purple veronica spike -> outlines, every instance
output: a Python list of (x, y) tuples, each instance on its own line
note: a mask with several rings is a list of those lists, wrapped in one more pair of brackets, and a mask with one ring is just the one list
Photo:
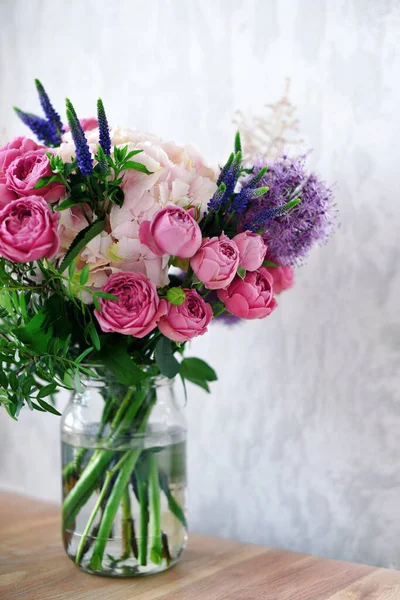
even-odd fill
[(41, 142), (48, 146), (56, 146), (60, 144), (60, 138), (51, 123), (40, 117), (31, 113), (27, 113), (15, 107), (14, 108), (15, 112), (24, 124), (28, 126)]
[(79, 168), (84, 175), (90, 175), (93, 169), (93, 162), (91, 153), (84, 133), (72, 103), (67, 98), (67, 117), (76, 150), (76, 157)]
[(109, 128), (104, 107), (103, 103), (100, 98), (97, 103), (98, 118), (99, 128), (99, 143), (101, 147), (106, 155), (110, 155), (111, 151), (111, 140), (110, 135)]
[(63, 127), (63, 125), (60, 117), (53, 107), (47, 94), (43, 86), (39, 80), (35, 78), (35, 82), (36, 88), (38, 93), (41, 106), (49, 124), (53, 127), (54, 131), (54, 135), (58, 137), (58, 144), (62, 143), (61, 142), (61, 134)]
[[(305, 169), (305, 155), (292, 160), (285, 157), (270, 164), (269, 169), (262, 178), (260, 184), (270, 187), (268, 192), (251, 203), (244, 214), (242, 221), (244, 227), (253, 231), (264, 230), (264, 238), (268, 246), (268, 253), (279, 265), (288, 265), (297, 263), (304, 259), (314, 244), (325, 242), (332, 231), (335, 223), (333, 193), (331, 189), (313, 173), (309, 174)], [(298, 197), (302, 201), (283, 215), (281, 210), (284, 205)]]

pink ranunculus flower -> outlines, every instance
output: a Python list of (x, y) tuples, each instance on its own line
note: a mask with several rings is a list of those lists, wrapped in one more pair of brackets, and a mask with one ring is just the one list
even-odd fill
[(237, 275), (227, 290), (218, 290), (218, 298), (225, 304), (226, 308), (231, 314), (244, 319), (250, 319), (263, 318), (269, 315), (276, 307), (277, 303), (273, 295), (273, 279), (270, 273), (263, 267), (254, 272), (248, 272), (243, 280)]
[(233, 239), (239, 250), (239, 266), (243, 268), (247, 271), (254, 271), (261, 267), (264, 260), (267, 249), (263, 239), (260, 235), (245, 230), (244, 232), (237, 234)]
[(202, 245), (190, 262), (191, 267), (198, 278), (204, 284), (207, 289), (223, 289), (227, 288), (235, 276), (237, 270), (239, 265), (239, 251), (235, 242), (222, 233), (220, 237), (215, 237), (204, 240)]
[(60, 199), (65, 190), (65, 186), (56, 181), (38, 189), (34, 188), (41, 178), (53, 176), (49, 159), (44, 149), (38, 150), (30, 151), (18, 157), (8, 166), (6, 174), (6, 184), (8, 188), (12, 190), (19, 196), (29, 196), (33, 194), (44, 197), (47, 202), (54, 202)]
[(25, 137), (20, 136), (15, 138), (11, 141), (0, 148), (0, 184), (5, 183), (6, 179), (6, 172), (10, 164), (17, 158), (27, 152), (39, 149), (41, 147), (34, 141)]
[[(98, 128), (99, 125), (98, 120), (94, 117), (88, 117), (90, 118), (86, 118), (80, 119), (80, 124), (84, 132), (91, 131)], [(65, 133), (70, 131), (70, 129), (69, 125), (65, 124), (63, 127), (63, 132)]]
[(177, 342), (183, 342), (203, 334), (207, 331), (207, 327), (213, 317), (213, 313), (211, 305), (205, 302), (195, 289), (184, 289), (186, 296), (184, 303), (180, 306), (168, 304), (168, 313), (160, 319), (158, 326), (159, 330), (168, 338)]
[(157, 212), (151, 221), (143, 221), (140, 226), (139, 233), (139, 240), (148, 247), (156, 254), (160, 256), (166, 254), (183, 258), (190, 258), (195, 255), (202, 242), (202, 236), (200, 228), (189, 212), (182, 208), (175, 206), (169, 205)]
[(57, 229), (59, 214), (52, 213), (51, 209), (41, 196), (30, 196), (11, 201), (0, 213), (0, 255), (13, 262), (29, 262), (43, 258), (51, 258), (57, 253), (60, 243)]
[(0, 183), (0, 210), (2, 209), (13, 200), (17, 199), (17, 195), (11, 190), (9, 190), (5, 184)]
[(280, 266), (278, 267), (266, 267), (267, 271), (272, 275), (273, 279), (273, 288), (275, 294), (279, 294), (284, 291), (293, 287), (294, 283), (294, 269), (290, 266)]
[(143, 338), (156, 327), (159, 320), (168, 311), (166, 299), (160, 300), (155, 287), (145, 275), (137, 273), (120, 272), (110, 276), (102, 291), (110, 293), (118, 297), (118, 301), (100, 299), (101, 311), (95, 309), (94, 313), (103, 332), (116, 332), (126, 335), (131, 335), (138, 338)]

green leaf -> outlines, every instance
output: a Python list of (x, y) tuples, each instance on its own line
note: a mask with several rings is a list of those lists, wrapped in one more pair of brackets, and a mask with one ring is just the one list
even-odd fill
[(273, 262), (268, 260), (264, 260), (262, 264), (263, 267), (278, 267), (280, 266)]
[(27, 324), (26, 326), (15, 329), (14, 334), (20, 341), (39, 353), (45, 353), (49, 342), (52, 337), (52, 328), (45, 329), (44, 324), (46, 316), (45, 311), (41, 311), (34, 316)]
[(67, 253), (58, 270), (62, 274), (69, 266), (74, 259), (75, 259), (88, 243), (103, 231), (106, 223), (104, 219), (98, 219), (80, 232), (78, 234), (74, 239)]
[(126, 160), (128, 160), (134, 156), (143, 152), (143, 150), (134, 150), (130, 152), (125, 156)]
[(153, 172), (150, 172), (144, 164), (138, 162), (132, 161), (128, 161), (123, 164), (123, 170), (132, 169), (139, 171), (148, 175), (153, 174)]
[(88, 282), (90, 270), (88, 264), (86, 264), (83, 268), (80, 273), (80, 283), (83, 287)]
[(237, 274), (243, 281), (246, 275), (246, 271), (243, 267), (239, 267), (237, 270)]
[(124, 340), (118, 344), (110, 344), (102, 349), (102, 351), (95, 357), (92, 359), (96, 360), (98, 356), (102, 363), (108, 368), (121, 384), (128, 386), (136, 385), (146, 378), (147, 374), (133, 361), (126, 348), (126, 341)]
[(52, 384), (47, 385), (42, 388), (38, 394), (36, 399), (38, 400), (49, 396), (53, 394), (57, 391), (57, 384), (54, 383), (50, 383)]
[(51, 183), (55, 182), (59, 182), (62, 183), (62, 181), (59, 176), (55, 175), (54, 176), (46, 177), (39, 179), (39, 180), (34, 187), (34, 189), (39, 189), (46, 186)]
[(163, 335), (159, 341), (156, 346), (155, 351), (155, 357), (156, 361), (161, 373), (165, 376), (169, 378), (173, 378), (179, 373), (181, 366), (180, 364), (174, 356), (174, 349), (171, 341)]
[(90, 347), (85, 350), (76, 358), (75, 362), (79, 364), (80, 363), (82, 362), (84, 358), (90, 354), (94, 349), (94, 347)]
[(89, 201), (89, 199), (85, 197), (79, 198), (80, 199), (70, 197), (60, 203), (55, 209), (57, 211), (62, 211), (77, 205), (82, 204)]
[(47, 402), (42, 399), (37, 398), (39, 399), (37, 399), (39, 405), (46, 411), (51, 413), (57, 416), (61, 416), (61, 414), (57, 409)]
[(88, 329), (88, 333), (95, 348), (98, 352), (101, 348), (101, 344), (99, 336), (97, 331), (93, 322), (91, 322), (89, 327)]
[(241, 141), (240, 133), (238, 130), (235, 136), (235, 154), (239, 152), (241, 152), (242, 148)]
[(107, 292), (99, 291), (97, 291), (93, 294), (97, 296), (95, 297), (100, 297), (100, 298), (109, 300), (113, 301), (117, 301), (119, 300), (118, 296), (111, 294)]
[(201, 387), (209, 392), (209, 387), (207, 382), (215, 381), (217, 380), (217, 376), (214, 370), (203, 360), (196, 358), (185, 358), (181, 364), (181, 374), (184, 378)]
[(68, 274), (70, 279), (72, 279), (76, 268), (76, 265), (74, 261), (72, 261), (69, 266), (68, 269)]
[(6, 373), (2, 370), (0, 372), (0, 387), (4, 388), (2, 389), (7, 389), (8, 385), (8, 381)]

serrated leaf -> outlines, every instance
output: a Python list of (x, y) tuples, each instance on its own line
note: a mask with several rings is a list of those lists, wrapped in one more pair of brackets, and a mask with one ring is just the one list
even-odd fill
[(105, 219), (98, 219), (80, 232), (78, 234), (74, 239), (67, 253), (58, 270), (61, 274), (68, 268), (71, 263), (85, 247), (88, 243), (103, 231), (105, 227)]

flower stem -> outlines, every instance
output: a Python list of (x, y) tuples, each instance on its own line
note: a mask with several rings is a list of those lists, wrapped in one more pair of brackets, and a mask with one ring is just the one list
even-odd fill
[[(90, 565), (93, 570), (100, 570), (104, 553), (114, 521), (119, 506), (125, 489), (127, 486), (133, 470), (142, 451), (141, 447), (133, 450), (129, 451), (129, 456), (124, 462), (106, 505), (96, 541), (94, 547)], [(150, 401), (137, 432), (139, 434), (144, 432), (146, 428), (149, 416), (156, 399), (156, 395), (154, 390)], [(145, 385), (140, 391), (138, 390), (136, 398), (140, 407), (146, 397), (148, 389)]]
[(75, 562), (78, 566), (80, 564), (85, 546), (87, 537), (91, 528), (98, 511), (105, 497), (110, 483), (112, 478), (112, 472), (108, 471), (100, 494), (99, 495), (96, 503), (90, 516), (88, 520), (80, 541), (76, 555)]
[(161, 518), (160, 503), (160, 496), (159, 479), (157, 461), (156, 455), (152, 452), (149, 456), (149, 496), (151, 504), (152, 515), (151, 522), (151, 539), (152, 537), (151, 559), (154, 564), (160, 565), (162, 561), (162, 541), (161, 526), (160, 522)]
[[(82, 473), (78, 481), (65, 499), (63, 505), (63, 511), (64, 527), (68, 528), (91, 493), (96, 486), (99, 476), (107, 467), (114, 455), (114, 450), (97, 450)], [(127, 394), (120, 408), (123, 406), (129, 405), (124, 415), (119, 410), (113, 422), (114, 427), (112, 432), (108, 439), (109, 444), (114, 443), (127, 432), (144, 400), (146, 395), (146, 391), (142, 389), (137, 394), (133, 402), (129, 403), (132, 393), (130, 389), (130, 395)], [(121, 420), (117, 425), (117, 416)]]
[(138, 554), (139, 565), (143, 566), (147, 566), (148, 535), (149, 513), (148, 479), (148, 475), (147, 464), (142, 464), (140, 469), (137, 469), (137, 482), (140, 510), (140, 532)]
[(132, 471), (141, 453), (141, 449), (136, 449), (129, 452), (129, 458), (124, 462), (106, 505), (96, 541), (94, 545), (92, 557), (90, 563), (90, 567), (94, 570), (100, 570), (103, 556), (120, 502), (129, 480)]
[(129, 492), (129, 482), (123, 493), (122, 500), (122, 525), (123, 547), (123, 553), (121, 557), (122, 560), (128, 559), (131, 553), (131, 549), (132, 517), (131, 506)]

